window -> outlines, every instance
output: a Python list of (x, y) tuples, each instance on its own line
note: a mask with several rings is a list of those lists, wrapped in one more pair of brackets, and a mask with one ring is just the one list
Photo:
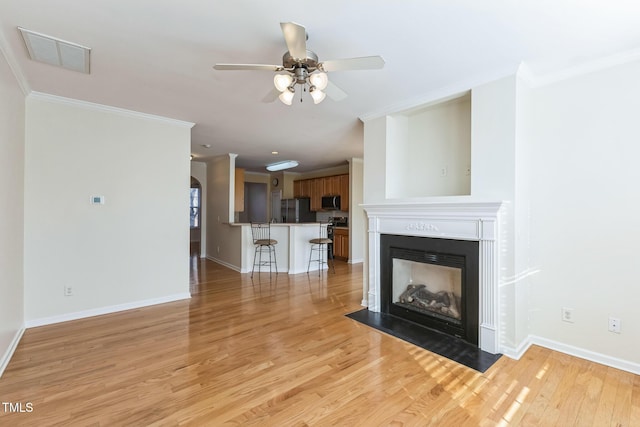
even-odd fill
[(201, 197), (200, 188), (190, 188), (190, 228), (200, 228), (200, 201)]

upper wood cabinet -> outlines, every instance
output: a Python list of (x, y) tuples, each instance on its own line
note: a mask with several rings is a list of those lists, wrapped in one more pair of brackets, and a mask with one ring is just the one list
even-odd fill
[(331, 195), (339, 195), (341, 198), (341, 211), (348, 211), (349, 207), (349, 174), (338, 175), (318, 178), (299, 180), (294, 181), (294, 197), (310, 197), (310, 206), (312, 211), (317, 211), (321, 210), (321, 200), (322, 196)]
[(293, 182), (294, 186), (294, 196), (295, 198), (300, 197), (311, 197), (311, 188), (310, 181), (312, 180), (298, 180)]
[(350, 187), (349, 174), (339, 175), (339, 189), (340, 187), (339, 193), (341, 197), (341, 211), (349, 211), (349, 191)]
[(321, 199), (323, 195), (323, 184), (321, 179), (309, 179), (310, 193), (310, 207), (311, 211), (320, 211), (322, 208), (321, 203)]
[(321, 178), (323, 182), (323, 195), (340, 195), (340, 175), (335, 175), (337, 176), (332, 176)]
[(235, 178), (234, 201), (234, 212), (244, 212), (244, 174), (245, 170), (241, 168), (235, 168)]

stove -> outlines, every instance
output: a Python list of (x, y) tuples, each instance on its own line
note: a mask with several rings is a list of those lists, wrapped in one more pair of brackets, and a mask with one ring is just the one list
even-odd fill
[(329, 220), (333, 225), (335, 227), (348, 227), (348, 217), (330, 217)]

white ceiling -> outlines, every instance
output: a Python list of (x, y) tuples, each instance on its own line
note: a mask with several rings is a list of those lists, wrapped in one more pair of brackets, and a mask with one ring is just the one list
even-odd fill
[[(232, 152), (238, 154), (237, 165), (263, 172), (265, 163), (286, 159), (299, 160), (298, 172), (343, 164), (349, 157), (362, 157), (362, 126), (357, 117), (379, 114), (397, 106), (410, 106), (419, 100), (452, 88), (460, 90), (513, 73), (523, 60), (535, 74), (551, 73), (603, 57), (637, 50), (640, 46), (640, 6), (637, 1), (595, 0), (404, 0), (326, 0), (322, 2), (278, 0), (180, 0), (3, 0), (0, 4), (0, 45), (30, 90), (72, 98), (197, 123), (192, 131), (192, 153), (199, 159)], [(329, 79), (350, 95), (339, 103), (328, 99), (315, 106), (308, 94), (288, 107), (279, 102), (263, 103), (262, 98), (273, 88), (272, 71), (216, 71), (211, 67), (216, 63), (248, 63), (279, 64), (286, 49), (279, 23), (292, 20), (305, 26), (309, 36), (307, 46), (323, 60), (380, 54), (387, 61), (383, 70), (330, 72)], [(92, 48), (91, 75), (73, 72), (30, 60), (18, 30), (18, 26)]]

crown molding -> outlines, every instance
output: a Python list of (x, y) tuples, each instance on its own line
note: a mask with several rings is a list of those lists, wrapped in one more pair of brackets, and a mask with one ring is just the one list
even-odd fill
[(159, 121), (175, 126), (191, 128), (195, 125), (195, 123), (144, 113), (106, 105), (89, 102), (35, 91), (28, 93), (28, 98), (66, 105), (84, 109), (111, 113), (123, 116), (131, 117), (148, 120)]
[(532, 88), (541, 87), (572, 78), (640, 60), (640, 49), (635, 49), (584, 62), (570, 67), (544, 73), (534, 72), (529, 64), (523, 61), (516, 68), (508, 67), (500, 72), (480, 76), (437, 89), (418, 97), (392, 104), (375, 111), (363, 114), (358, 117), (364, 123), (387, 115), (401, 113), (416, 108), (423, 107), (457, 97), (474, 88), (499, 79), (515, 75)]
[(588, 61), (583, 62), (577, 65), (550, 72), (542, 73), (535, 73), (526, 62), (521, 63), (518, 69), (517, 75), (531, 87), (533, 88), (545, 86), (569, 79), (614, 67), (623, 65), (640, 60), (640, 48), (622, 52)]
[(14, 55), (13, 55), (5, 36), (1, 31), (0, 34), (0, 53), (5, 59), (20, 88), (23, 93), (25, 97), (31, 92), (31, 88), (23, 74)]

